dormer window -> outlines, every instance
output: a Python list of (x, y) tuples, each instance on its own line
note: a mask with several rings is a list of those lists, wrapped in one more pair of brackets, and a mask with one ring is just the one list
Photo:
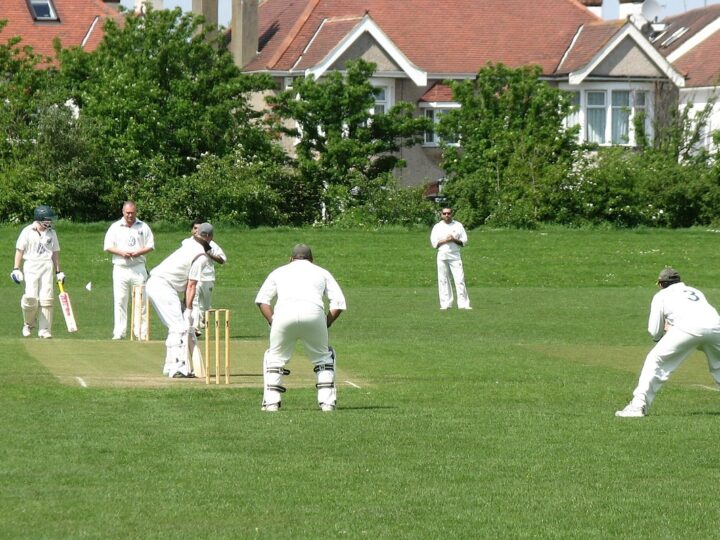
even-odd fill
[(34, 19), (38, 21), (58, 21), (59, 19), (53, 4), (52, 0), (28, 0), (28, 5)]

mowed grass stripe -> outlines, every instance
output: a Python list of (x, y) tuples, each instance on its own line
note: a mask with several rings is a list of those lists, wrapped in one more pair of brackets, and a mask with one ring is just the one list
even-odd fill
[[(28, 339), (22, 342), (29, 355), (48, 369), (59, 382), (66, 385), (80, 385), (86, 387), (166, 388), (184, 385), (193, 388), (207, 388), (204, 378), (188, 379), (171, 379), (161, 374), (162, 363), (165, 353), (165, 343), (160, 341), (141, 342), (98, 340), (54, 340)], [(231, 340), (230, 385), (224, 385), (224, 345), (221, 349), (221, 386), (248, 387), (262, 389), (262, 357), (266, 347), (266, 342), (243, 340)], [(314, 388), (316, 378), (311, 364), (299, 345), (297, 353), (288, 365), (292, 374), (284, 379), (288, 388)], [(361, 374), (339, 366), (337, 372), (338, 383), (356, 387), (372, 385)], [(215, 387), (215, 351), (211, 345), (210, 356), (211, 387)], [(201, 352), (204, 356), (204, 342), (200, 341)]]

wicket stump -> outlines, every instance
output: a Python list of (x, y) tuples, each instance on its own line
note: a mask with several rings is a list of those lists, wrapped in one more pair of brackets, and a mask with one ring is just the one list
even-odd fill
[[(210, 343), (214, 338), (215, 384), (220, 384), (221, 350), (220, 346), (221, 338), (221, 325), (223, 329), (224, 349), (224, 365), (225, 385), (230, 383), (230, 309), (211, 309), (205, 312), (205, 358), (204, 356), (206, 384), (210, 384)], [(211, 333), (211, 326), (214, 326), (214, 337)]]
[[(150, 301), (146, 294), (144, 285), (134, 285), (132, 291), (131, 319), (130, 324), (130, 340), (143, 341), (150, 341)], [(138, 332), (136, 336), (135, 332), (136, 323)], [(143, 317), (143, 310), (145, 314)]]

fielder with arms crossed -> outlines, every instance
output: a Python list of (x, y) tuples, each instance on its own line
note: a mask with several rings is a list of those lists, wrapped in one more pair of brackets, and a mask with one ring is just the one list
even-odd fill
[[(145, 266), (146, 259), (145, 255), (154, 250), (154, 236), (149, 226), (137, 218), (137, 211), (135, 203), (127, 200), (123, 205), (122, 210), (123, 217), (112, 224), (105, 235), (104, 244), (104, 250), (112, 255), (113, 277), (114, 318), (113, 341), (125, 338), (127, 327), (127, 307), (133, 287), (144, 285), (147, 278), (147, 272)], [(148, 331), (145, 301), (141, 302), (142, 315), (136, 323), (136, 327), (130, 330), (138, 339), (145, 339)]]
[[(328, 329), (346, 308), (345, 298), (337, 282), (328, 271), (314, 264), (310, 246), (299, 244), (293, 248), (290, 263), (278, 268), (269, 274), (258, 293), (255, 301), (270, 326), (269, 348), (265, 351), (263, 364), (264, 386), (262, 411), (277, 412), (281, 404), (281, 394), (287, 390), (282, 385), (282, 377), (290, 372), (284, 368), (290, 359), (298, 339), (304, 343), (306, 353), (313, 364), (317, 379), (317, 399), (322, 411), (334, 411), (336, 406), (335, 369), (335, 353), (328, 343)], [(326, 295), (330, 307), (326, 315), (323, 299)], [(274, 309), (271, 302), (277, 298)]]
[(34, 222), (22, 230), (17, 241), (14, 262), (14, 268), (11, 274), (12, 281), (19, 284), (25, 280), (25, 292), (21, 299), (21, 305), (24, 322), (22, 334), (25, 338), (30, 336), (38, 318), (39, 310), (38, 338), (52, 338), (51, 330), (53, 317), (53, 305), (54, 289), (53, 274), (59, 282), (64, 282), (66, 276), (60, 269), (60, 247), (56, 233), (52, 227), (56, 215), (49, 206), (41, 205), (34, 209)]
[(683, 283), (678, 272), (674, 268), (667, 267), (660, 272), (657, 283), (662, 290), (655, 294), (652, 301), (648, 325), (648, 331), (657, 343), (647, 356), (631, 401), (624, 409), (614, 413), (620, 417), (644, 417), (662, 385), (694, 349), (698, 349), (704, 352), (707, 358), (709, 370), (716, 382), (720, 385), (720, 317), (714, 307), (708, 303), (702, 292)]
[[(146, 292), (161, 320), (168, 329), (168, 335), (166, 341), (166, 356), (163, 374), (173, 378), (193, 377), (189, 353), (191, 342), (195, 337), (194, 332), (188, 332), (192, 326), (192, 304), (196, 291), (197, 284), (209, 260), (206, 253), (210, 248), (208, 240), (213, 235), (213, 227), (206, 222), (199, 226), (193, 242), (183, 245), (169, 256), (150, 272), (150, 277), (146, 284)], [(185, 311), (180, 296), (185, 293)]]

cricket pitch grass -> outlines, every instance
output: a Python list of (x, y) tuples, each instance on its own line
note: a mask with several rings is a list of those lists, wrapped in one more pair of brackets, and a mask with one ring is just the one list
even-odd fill
[[(112, 310), (111, 266), (101, 244), (107, 224), (75, 225), (58, 223), (63, 267), (80, 331), (70, 335), (57, 308), (52, 341), (21, 337), (20, 290), (9, 278), (2, 280), (0, 411), (0, 538), (390, 538), (717, 538), (720, 513), (716, 492), (720, 481), (720, 395), (700, 353), (693, 354), (662, 389), (647, 419), (617, 419), (613, 412), (628, 403), (646, 353), (652, 345), (645, 328), (656, 275), (665, 264), (677, 267), (686, 282), (703, 290), (714, 305), (720, 305), (720, 237), (716, 231), (604, 231), (549, 229), (538, 231), (473, 230), (463, 256), (473, 311), (438, 310), (434, 256), (426, 231), (238, 230), (217, 226), (216, 240), (230, 257), (227, 266), (219, 268), (214, 305), (232, 310), (230, 385), (206, 385), (204, 379), (172, 380), (161, 376), (165, 333), (153, 312), (150, 343), (111, 342)], [(333, 272), (346, 294), (349, 309), (331, 329), (331, 341), (338, 354), (338, 411), (322, 414), (316, 406), (313, 369), (298, 346), (280, 413), (261, 413), (261, 365), (268, 329), (252, 300), (267, 273), (287, 261), (293, 243), (310, 243), (317, 263)], [(157, 251), (150, 256), (150, 269), (174, 249), (186, 234), (185, 228), (155, 224)], [(3, 226), (0, 247), (10, 261), (20, 227)]]

